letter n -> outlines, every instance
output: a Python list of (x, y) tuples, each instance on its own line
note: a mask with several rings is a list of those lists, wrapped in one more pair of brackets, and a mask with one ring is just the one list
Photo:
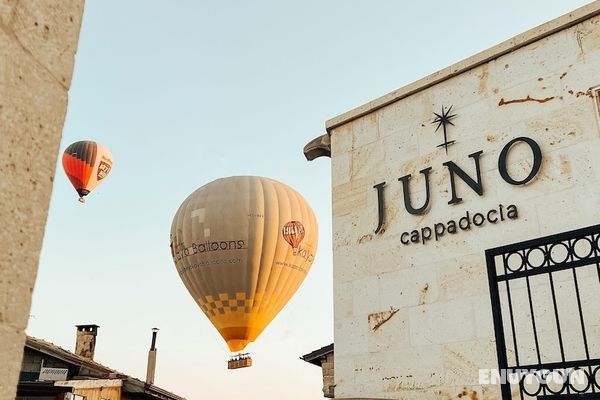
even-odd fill
[(457, 196), (456, 189), (455, 174), (473, 190), (480, 196), (483, 195), (483, 188), (479, 160), (480, 156), (484, 151), (479, 151), (468, 156), (474, 159), (476, 169), (477, 181), (474, 180), (451, 160), (442, 164), (447, 167), (450, 174), (450, 178), (452, 195), (452, 199), (447, 204), (456, 204), (462, 202), (462, 198)]

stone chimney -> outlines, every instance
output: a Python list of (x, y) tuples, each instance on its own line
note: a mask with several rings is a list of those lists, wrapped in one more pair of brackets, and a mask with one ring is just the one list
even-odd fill
[(93, 360), (96, 342), (97, 330), (100, 326), (91, 324), (93, 325), (77, 325), (77, 333), (75, 353), (79, 356), (83, 357), (90, 360)]
[(159, 329), (154, 327), (152, 330), (152, 337), (151, 346), (148, 355), (147, 374), (146, 379), (146, 383), (150, 385), (154, 384), (157, 351), (156, 346), (156, 341), (157, 333)]

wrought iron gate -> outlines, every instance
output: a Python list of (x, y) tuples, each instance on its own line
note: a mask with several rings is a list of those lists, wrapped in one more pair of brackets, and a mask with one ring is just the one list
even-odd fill
[(547, 400), (572, 399), (600, 399), (600, 224), (595, 226), (492, 249), (486, 251), (486, 258), (499, 366), (497, 377), (501, 387), (503, 400), (543, 399)]

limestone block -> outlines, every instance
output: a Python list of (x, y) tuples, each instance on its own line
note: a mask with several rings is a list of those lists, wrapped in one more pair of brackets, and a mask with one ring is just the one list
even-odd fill
[(352, 145), (353, 143), (352, 124), (345, 124), (339, 127), (338, 127), (331, 131), (331, 147), (332, 159), (336, 157), (341, 154), (347, 153), (353, 149)]
[(347, 247), (354, 243), (356, 233), (353, 227), (356, 226), (356, 216), (348, 213), (347, 214), (333, 217), (332, 226), (332, 230), (334, 245), (336, 248), (340, 248)]
[(364, 315), (381, 310), (381, 305), (379, 299), (379, 290), (380, 280), (378, 276), (372, 276), (361, 279), (358, 279), (352, 282), (353, 315)]
[[(582, 215), (579, 204), (590, 202), (589, 198), (580, 198), (577, 194), (581, 190), (574, 188), (543, 196), (541, 196), (533, 200), (537, 210), (540, 227), (540, 231), (544, 234), (548, 234), (577, 228), (591, 221), (598, 220), (600, 210), (596, 210), (587, 215)], [(560, 219), (546, 217), (552, 215), (561, 215)], [(600, 204), (600, 199), (592, 199), (593, 204)]]
[(493, 338), (495, 334), (492, 313), (491, 303), (489, 293), (484, 294), (486, 295), (475, 296), (472, 298), (475, 317), (476, 336), (478, 339), (483, 338)]
[(368, 349), (368, 344), (367, 335), (369, 331), (368, 319), (365, 315), (360, 316), (355, 316), (351, 318), (336, 318), (334, 326), (334, 341), (338, 341), (349, 345), (343, 347), (339, 352), (336, 348), (335, 356), (338, 361), (336, 364), (336, 372), (337, 370), (337, 365), (343, 362), (342, 360), (350, 355), (365, 354)]
[(582, 22), (573, 33), (571, 40), (575, 40), (577, 43), (581, 54), (586, 55), (593, 52), (600, 53), (600, 29), (598, 29), (600, 22), (600, 18), (596, 17)]
[[(334, 370), (334, 376), (336, 395), (341, 398), (355, 396), (356, 392), (354, 386), (354, 365), (353, 358), (350, 354), (342, 355), (336, 352), (335, 356), (337, 360)], [(337, 333), (335, 340), (338, 340)]]
[(366, 205), (367, 193), (367, 181), (358, 179), (355, 181), (333, 187), (333, 195), (336, 199), (332, 206), (334, 216), (340, 216), (352, 213), (362, 208)]
[[(463, 399), (475, 400), (484, 399), (483, 388), (480, 386), (472, 386), (459, 385), (455, 386), (446, 386), (438, 390), (436, 399), (441, 400), (465, 400)], [(494, 399), (499, 400), (499, 398)], [(489, 393), (488, 396), (489, 399)]]
[(335, 315), (335, 319), (343, 319), (348, 318), (353, 316), (353, 286), (352, 282), (346, 282), (336, 281), (334, 284), (334, 301), (335, 305), (334, 309)]
[(400, 176), (396, 174), (396, 168), (402, 164), (400, 160), (408, 159), (416, 157), (419, 155), (419, 148), (418, 135), (415, 129), (406, 129), (404, 128), (397, 133), (389, 135), (383, 138), (380, 143), (384, 150), (384, 159), (385, 167), (393, 172), (393, 175), (396, 179)]
[(384, 382), (380, 377), (382, 365), (380, 356), (377, 354), (363, 353), (354, 357), (354, 383), (360, 392), (366, 397), (376, 398), (378, 393), (383, 392)]
[(505, 88), (511, 88), (522, 84), (523, 82), (534, 81), (541, 77), (553, 72), (554, 70), (567, 68), (577, 56), (578, 49), (575, 39), (568, 33), (563, 31), (556, 34), (549, 38), (543, 39), (527, 48), (527, 57), (523, 57), (523, 51), (517, 52), (509, 53), (501, 57), (496, 61), (494, 70), (490, 72), (490, 77), (491, 83), (494, 87)]
[(387, 308), (392, 307), (400, 309), (435, 302), (438, 298), (439, 288), (435, 268), (417, 267), (413, 267), (380, 275), (380, 300), (382, 308)]
[[(421, 92), (413, 95), (410, 102), (401, 102), (393, 103), (386, 107), (378, 111), (378, 125), (380, 138), (385, 138), (398, 135), (405, 138), (405, 141), (417, 144), (417, 137), (419, 132), (419, 128), (424, 128), (419, 124), (415, 124), (416, 121), (429, 120), (433, 109), (431, 103), (431, 96), (427, 93)], [(410, 132), (412, 137), (407, 137)]]
[[(407, 309), (392, 309), (379, 313), (370, 314), (368, 317), (370, 330), (367, 336), (368, 346), (368, 351), (373, 353), (393, 351), (398, 348), (406, 348), (410, 346), (409, 314)], [(388, 314), (380, 317), (378, 314)]]
[(374, 142), (365, 145), (352, 152), (351, 169), (351, 174), (352, 180), (358, 179), (370, 176), (374, 173), (382, 169), (384, 162), (384, 149), (378, 142)]
[(358, 149), (365, 145), (373, 142), (378, 139), (379, 135), (378, 118), (376, 113), (372, 113), (364, 117), (351, 122), (352, 127), (353, 141), (353, 150)]
[(472, 303), (467, 299), (461, 299), (440, 303), (427, 304), (410, 308), (410, 324), (411, 344), (414, 346), (427, 346), (433, 344), (441, 344), (471, 340), (475, 337), (475, 323)]
[(352, 155), (350, 152), (346, 152), (339, 155), (331, 159), (332, 179), (332, 186), (338, 186), (349, 182), (351, 177), (352, 167)]
[(392, 393), (399, 392), (405, 394), (414, 391), (431, 390), (443, 384), (443, 362), (442, 347), (433, 345), (426, 347), (406, 347), (398, 350), (374, 354), (379, 362), (380, 368), (380, 376), (383, 383), (383, 389), (385, 393)]
[(444, 381), (444, 386), (457, 386), (464, 385), (475, 386), (479, 384), (479, 370), (497, 368), (497, 359), (495, 342), (489, 338), (464, 342), (460, 342), (444, 345), (442, 349)]
[[(334, 278), (339, 278), (341, 282), (352, 281), (365, 278), (386, 265), (373, 264), (372, 257), (375, 251), (371, 243), (362, 245), (360, 249), (348, 246), (337, 250), (337, 256), (334, 257), (334, 260), (338, 260), (345, 265), (345, 268), (334, 268)], [(392, 268), (389, 264), (387, 269)]]
[(39, 63), (41, 68), (46, 69), (66, 90), (70, 85), (73, 67), (73, 56), (77, 47), (79, 32), (83, 10), (83, 2), (79, 0), (66, 0), (47, 2), (41, 2), (34, 0), (23, 0), (18, 2), (13, 11), (11, 22), (9, 26), (19, 44)]
[(468, 254), (459, 258), (448, 259), (436, 264), (438, 287), (438, 299), (442, 301), (480, 295), (489, 295), (487, 268), (485, 263), (485, 259), (482, 254)]

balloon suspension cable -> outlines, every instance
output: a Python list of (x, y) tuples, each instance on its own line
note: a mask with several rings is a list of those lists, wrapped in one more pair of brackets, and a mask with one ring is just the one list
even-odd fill
[(79, 197), (78, 201), (81, 203), (85, 203), (85, 201), (84, 197)]

